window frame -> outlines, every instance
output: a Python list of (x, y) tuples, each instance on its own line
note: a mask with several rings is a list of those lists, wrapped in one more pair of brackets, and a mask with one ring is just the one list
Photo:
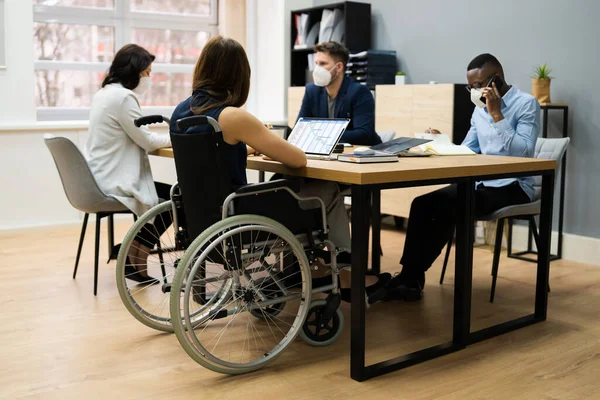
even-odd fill
[[(114, 28), (114, 35), (115, 51), (131, 41), (132, 29), (156, 29), (195, 32), (207, 32), (210, 38), (218, 33), (218, 0), (210, 0), (211, 15), (207, 16), (171, 13), (162, 13), (131, 10), (131, 0), (114, 0), (114, 9), (87, 7), (33, 5), (33, 22), (105, 26)], [(34, 70), (60, 70), (106, 72), (110, 66), (110, 62), (78, 62), (68, 61), (34, 60)], [(54, 120), (89, 120), (89, 107), (82, 108), (70, 107), (36, 107), (37, 119), (41, 121)], [(193, 73), (194, 65), (190, 64), (161, 63), (153, 62), (152, 73)], [(169, 116), (176, 104), (168, 107), (150, 106), (142, 107), (142, 113), (157, 113)]]

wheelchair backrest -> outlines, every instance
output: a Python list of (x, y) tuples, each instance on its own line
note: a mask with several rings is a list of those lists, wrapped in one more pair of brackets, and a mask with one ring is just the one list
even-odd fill
[[(193, 116), (178, 121), (181, 133), (170, 132), (179, 186), (183, 197), (186, 226), (190, 241), (194, 239), (207, 228), (221, 219), (221, 207), (226, 197), (232, 192), (231, 181), (227, 160), (224, 154), (224, 143), (222, 133), (216, 122), (211, 117)], [(190, 128), (204, 126), (207, 130), (194, 129), (193, 133), (185, 133)]]

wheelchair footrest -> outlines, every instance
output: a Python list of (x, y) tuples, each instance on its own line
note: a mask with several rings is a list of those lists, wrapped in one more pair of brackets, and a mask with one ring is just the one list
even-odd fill
[(322, 317), (324, 321), (329, 321), (333, 316), (336, 312), (340, 305), (341, 301), (341, 297), (340, 293), (336, 294), (331, 293), (327, 296), (326, 301), (327, 303), (323, 312)]

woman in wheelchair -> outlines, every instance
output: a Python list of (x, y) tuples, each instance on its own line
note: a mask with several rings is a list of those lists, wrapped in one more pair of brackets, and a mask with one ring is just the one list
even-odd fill
[[(170, 132), (175, 133), (184, 133), (205, 132), (210, 126), (193, 126), (182, 132), (177, 125), (178, 120), (195, 115), (202, 115), (210, 117), (217, 121), (221, 128), (225, 148), (223, 149), (228, 165), (232, 191), (248, 184), (246, 176), (246, 164), (247, 156), (253, 154), (263, 154), (265, 158), (278, 161), (291, 168), (301, 168), (306, 165), (307, 159), (304, 152), (272, 132), (254, 116), (242, 108), (247, 99), (250, 85), (250, 67), (244, 48), (236, 40), (215, 36), (206, 43), (196, 64), (193, 79), (193, 94), (177, 106), (171, 118)], [(327, 223), (329, 227), (329, 238), (340, 250), (336, 261), (341, 264), (350, 264), (350, 250), (351, 244), (348, 215), (338, 185), (332, 182), (320, 181), (303, 181), (298, 194), (301, 197), (318, 197), (325, 203)], [(385, 292), (380, 290), (390, 278), (388, 273), (380, 276), (367, 277), (367, 295)], [(340, 272), (340, 286), (343, 300), (350, 301), (350, 275), (347, 269)], [(313, 270), (313, 286), (322, 285), (332, 281), (330, 275), (315, 278), (318, 274), (322, 275), (326, 268), (322, 268), (317, 271)], [(253, 213), (260, 215), (278, 205), (263, 201)], [(314, 208), (314, 203), (301, 202), (300, 207), (304, 209)], [(325, 258), (324, 263), (331, 261)]]
[[(102, 89), (95, 94), (90, 111), (89, 128), (89, 135), (85, 148), (87, 162), (99, 186), (106, 194), (116, 198), (139, 217), (159, 202), (159, 198), (168, 199), (171, 186), (160, 182), (154, 182), (148, 158), (148, 152), (171, 146), (169, 135), (151, 132), (146, 126), (137, 127), (133, 120), (142, 116), (139, 100), (150, 88), (152, 82), (150, 76), (152, 63), (156, 57), (136, 44), (128, 44), (118, 51), (102, 84)], [(133, 245), (129, 247), (128, 259), (125, 274), (126, 278), (139, 282), (157, 282), (147, 275), (147, 258), (151, 248), (155, 246), (155, 237), (159, 237), (171, 224), (169, 214), (162, 214), (141, 230)]]

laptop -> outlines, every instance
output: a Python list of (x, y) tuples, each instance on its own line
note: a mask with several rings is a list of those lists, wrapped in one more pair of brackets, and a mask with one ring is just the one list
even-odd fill
[(338, 159), (332, 153), (350, 122), (350, 119), (336, 119), (314, 118), (300, 118), (294, 127), (287, 140), (292, 144), (304, 151), (307, 157), (311, 159), (332, 160)]
[(431, 141), (430, 139), (411, 138), (405, 137), (401, 137), (377, 145), (371, 146), (371, 149), (384, 152), (393, 153), (397, 154), (410, 149), (410, 148), (418, 146)]

